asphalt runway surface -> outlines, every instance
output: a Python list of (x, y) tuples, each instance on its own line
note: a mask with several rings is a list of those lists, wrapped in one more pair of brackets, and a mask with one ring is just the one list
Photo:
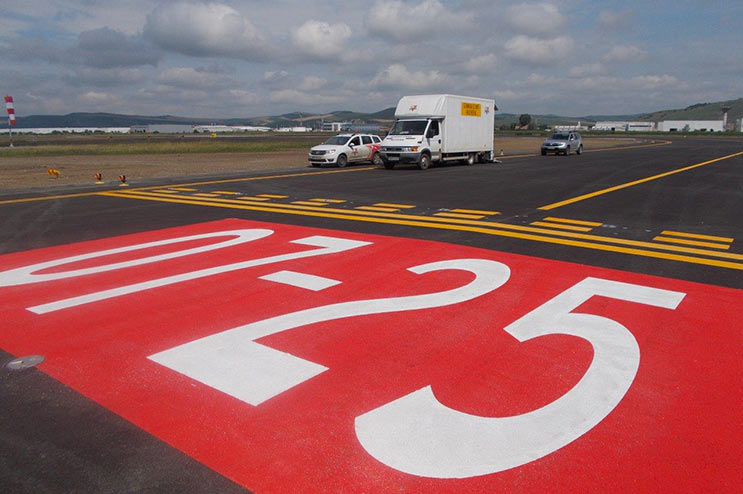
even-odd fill
[[(0, 477), (3, 492), (114, 492), (461, 491), (542, 491), (547, 478), (557, 490), (629, 491), (674, 487), (682, 492), (703, 484), (719, 492), (739, 490), (740, 449), (729, 439), (740, 436), (737, 393), (711, 391), (740, 381), (740, 318), (736, 309), (743, 285), (743, 139), (689, 137), (568, 156), (516, 156), (492, 164), (436, 166), (426, 171), (402, 164), (390, 171), (360, 164), (342, 169), (304, 167), (255, 175), (133, 184), (113, 189), (78, 188), (0, 197), (0, 320), (0, 363), (31, 353), (47, 357), (40, 367), (21, 371), (1, 370)], [(489, 322), (516, 335), (518, 319), (586, 278), (613, 281), (592, 293), (632, 302), (624, 310), (610, 305), (607, 313), (634, 331), (643, 357), (623, 392), (601, 398), (615, 403), (592, 426), (539, 453), (463, 461), (437, 436), (422, 452), (406, 451), (407, 443), (384, 443), (384, 405), (406, 394), (382, 392), (398, 385), (376, 377), (364, 382), (358, 369), (369, 353), (354, 353), (359, 346), (375, 347), (372, 335), (398, 320), (365, 315), (367, 336), (336, 336), (321, 349), (314, 346), (324, 337), (268, 335), (266, 341), (300, 362), (295, 383), (270, 393), (184, 363), (182, 341), (170, 337), (243, 288), (255, 299), (248, 320), (230, 305), (202, 323), (210, 329), (188, 333), (201, 352), (219, 362), (228, 343), (211, 344), (208, 335), (282, 313), (312, 318), (312, 307), (327, 304), (328, 312), (352, 300), (377, 300), (385, 283), (414, 299), (404, 271), (446, 259), (480, 279), (507, 275), (486, 274), (507, 265), (512, 281), (502, 287), (508, 314)], [(444, 356), (438, 347), (418, 356), (426, 342), (409, 343), (389, 335), (391, 355), (369, 364), (399, 375), (409, 392), (427, 383), (409, 374), (414, 354), (435, 378), (433, 388), (441, 402), (479, 417), (522, 415), (578, 390), (593, 368), (590, 346), (555, 346), (576, 358), (556, 379), (527, 384), (540, 392), (541, 399), (511, 399), (509, 410), (460, 389), (470, 379), (480, 391), (493, 388), (475, 363), (456, 380), (439, 369), (446, 365), (468, 366), (474, 355)], [(255, 288), (240, 272), (269, 262), (244, 265), (237, 245), (210, 250), (207, 242), (219, 232), (240, 230), (255, 247), (250, 255), (289, 256), (284, 270), (264, 269)], [(472, 328), (503, 307), (485, 296), (467, 301), (467, 313), (448, 300), (411, 324), (415, 327), (446, 319)], [(466, 279), (428, 274), (437, 289), (454, 291)], [(155, 260), (139, 267), (127, 248), (146, 244)], [(168, 238), (180, 238), (199, 253), (170, 256)], [(41, 264), (65, 258), (69, 269), (95, 273), (55, 282), (65, 264)], [(293, 260), (298, 244), (319, 247), (316, 259)], [(431, 340), (444, 348), (458, 348), (460, 340), (434, 331)], [(643, 469), (641, 462), (656, 454), (668, 454), (667, 465)], [(691, 426), (703, 414), (716, 422), (697, 437)], [(669, 424), (656, 433), (621, 438), (656, 422)], [(112, 269), (84, 254), (111, 250)], [(556, 354), (526, 351), (535, 369)], [(174, 279), (184, 270), (215, 270), (186, 282)], [(168, 294), (151, 301), (152, 279), (172, 280), (161, 283)], [(647, 336), (669, 324), (688, 336)], [(240, 406), (273, 413), (240, 420)], [(682, 376), (708, 368), (717, 369), (684, 385)], [(466, 437), (449, 416), (440, 428)], [(651, 305), (679, 313), (679, 320), (652, 312)], [(136, 353), (143, 346), (142, 364), (134, 364), (122, 349)], [(301, 394), (317, 385), (324, 397), (327, 402)], [(488, 341), (473, 337), (462, 348), (482, 348)], [(699, 343), (703, 332), (714, 334), (715, 348)], [(368, 385), (379, 392), (354, 398), (354, 391)], [(330, 379), (339, 368), (353, 376), (342, 382)], [(656, 287), (641, 297), (625, 287)], [(409, 459), (432, 450), (430, 462)], [(473, 267), (462, 260), (483, 258), (485, 265)], [(111, 292), (130, 282), (133, 288), (125, 294)], [(619, 371), (606, 372), (606, 382), (616, 382)], [(153, 369), (163, 382), (139, 374)], [(598, 356), (601, 345), (585, 336)], [(103, 294), (92, 302), (84, 297), (91, 292)], [(321, 440), (319, 427), (334, 438)], [(181, 398), (179, 385), (191, 387)]]

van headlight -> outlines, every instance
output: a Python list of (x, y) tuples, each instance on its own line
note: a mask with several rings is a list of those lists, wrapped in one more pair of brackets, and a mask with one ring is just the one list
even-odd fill
[(418, 147), (416, 146), (412, 146), (414, 147), (403, 147), (400, 149), (404, 152), (416, 152), (418, 151)]

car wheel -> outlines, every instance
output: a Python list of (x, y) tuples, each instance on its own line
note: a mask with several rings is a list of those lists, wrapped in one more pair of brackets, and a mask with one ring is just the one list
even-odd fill
[(566, 156), (570, 155), (571, 151), (571, 150), (570, 146), (567, 146), (565, 150), (565, 156)]
[(544, 149), (541, 150), (541, 155), (544, 156), (547, 154), (547, 151)]
[(577, 150), (576, 153), (576, 154), (580, 155), (581, 153), (582, 155), (583, 149), (582, 143)]
[(429, 155), (427, 154), (423, 154), (420, 159), (419, 163), (418, 164), (419, 169), (424, 170), (428, 169), (429, 168), (431, 163), (431, 159)]
[(384, 168), (390, 170), (394, 168), (395, 167), (395, 163), (391, 162), (384, 162)]
[(372, 159), (372, 164), (379, 167), (383, 166), (385, 164), (384, 160), (379, 154), (375, 154)]
[(337, 161), (336, 163), (339, 168), (342, 168), (346, 166), (348, 162), (345, 154), (342, 154), (338, 156)]
[(309, 164), (313, 167), (319, 167), (322, 165), (319, 163), (313, 162)]

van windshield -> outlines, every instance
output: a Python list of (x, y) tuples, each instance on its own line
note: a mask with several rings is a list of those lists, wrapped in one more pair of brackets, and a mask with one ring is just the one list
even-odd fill
[(427, 120), (398, 120), (393, 126), (388, 135), (423, 135), (427, 124)]

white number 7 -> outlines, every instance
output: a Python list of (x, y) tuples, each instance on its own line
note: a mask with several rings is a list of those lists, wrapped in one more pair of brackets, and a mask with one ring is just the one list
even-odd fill
[(593, 361), (583, 377), (569, 392), (548, 405), (524, 414), (507, 417), (484, 417), (467, 414), (447, 407), (438, 401), (429, 386), (423, 388), (357, 417), (355, 423), (356, 434), (363, 447), (376, 459), (395, 469), (415, 475), (439, 478), (462, 478), (494, 473), (522, 465), (547, 455), (572, 442), (602, 421), (619, 403), (633, 382), (639, 365), (640, 353), (635, 337), (622, 325), (605, 317), (570, 312), (595, 295), (671, 309), (675, 309), (686, 294), (596, 278), (587, 278), (508, 326), (504, 329), (521, 342), (547, 334), (565, 334), (584, 338), (592, 344), (594, 352)]

